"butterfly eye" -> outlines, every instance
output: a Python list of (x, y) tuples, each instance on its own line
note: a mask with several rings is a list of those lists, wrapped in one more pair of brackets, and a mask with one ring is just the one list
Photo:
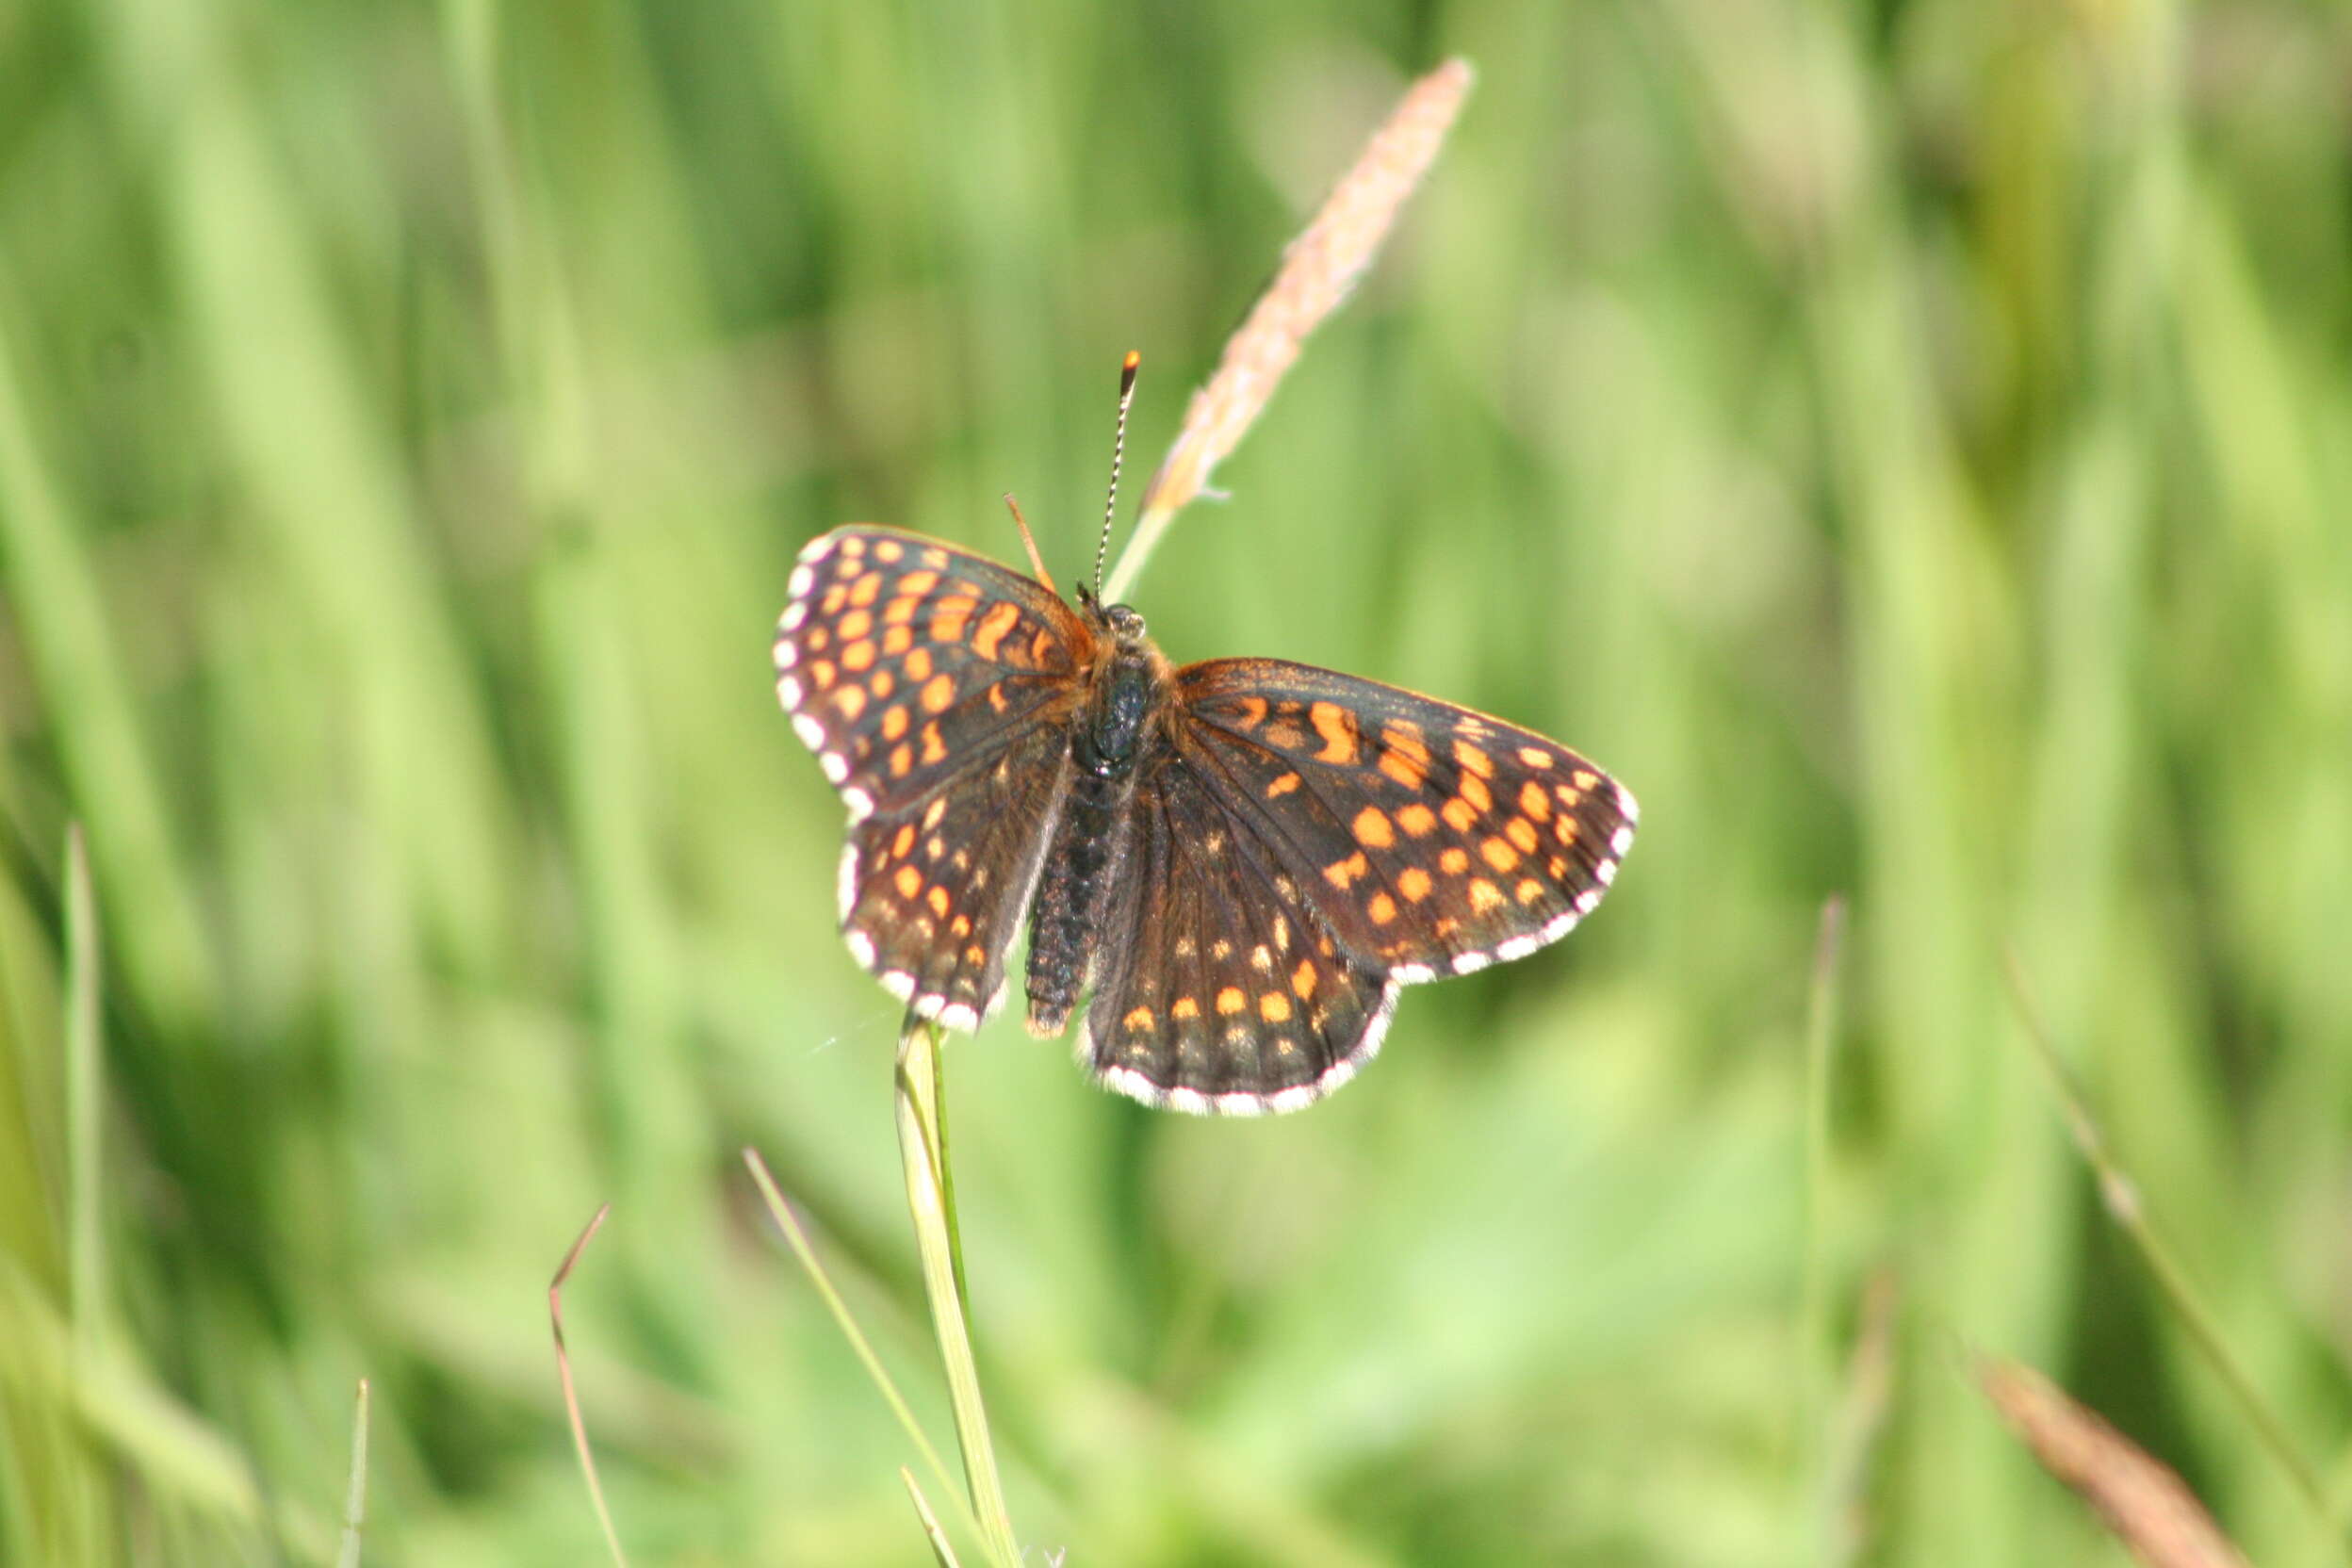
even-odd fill
[(1109, 606), (1104, 612), (1106, 620), (1113, 633), (1123, 639), (1138, 639), (1146, 635), (1146, 624), (1143, 616), (1130, 606), (1121, 604)]

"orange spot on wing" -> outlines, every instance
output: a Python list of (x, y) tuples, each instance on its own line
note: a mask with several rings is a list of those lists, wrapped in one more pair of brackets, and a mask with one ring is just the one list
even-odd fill
[(1495, 772), (1495, 763), (1489, 754), (1465, 741), (1457, 740), (1452, 749), (1456, 760), (1465, 772), (1482, 778), (1492, 778)]
[(929, 890), (928, 902), (935, 914), (942, 919), (947, 916), (951, 904), (950, 896), (945, 887), (934, 885)]
[(1265, 792), (1267, 799), (1277, 798), (1298, 789), (1301, 781), (1298, 774), (1292, 772), (1282, 774), (1268, 783)]
[(1427, 806), (1417, 802), (1401, 808), (1396, 813), (1396, 820), (1409, 835), (1417, 838), (1428, 835), (1436, 826), (1436, 814)]
[(1151, 1030), (1155, 1021), (1152, 1009), (1147, 1006), (1136, 1006), (1121, 1019), (1122, 1026), (1130, 1032), (1138, 1033)]
[(873, 663), (876, 652), (874, 644), (869, 640), (859, 640), (850, 644), (841, 650), (841, 662), (845, 669), (855, 672), (866, 669)]
[(1217, 998), (1217, 1005), (1220, 1014), (1231, 1016), (1246, 1009), (1247, 999), (1243, 991), (1237, 987), (1227, 987), (1220, 989)]
[(1311, 997), (1315, 989), (1318, 978), (1316, 970), (1311, 960), (1301, 960), (1294, 972), (1292, 978), (1292, 988), (1296, 995), (1302, 1001)]
[(936, 764), (945, 760), (947, 753), (938, 724), (934, 722), (924, 725), (920, 736), (922, 745), (921, 760), (926, 764)]
[(1289, 999), (1279, 992), (1267, 992), (1260, 998), (1260, 1014), (1266, 1021), (1277, 1023), (1287, 1021), (1291, 1016), (1291, 1007)]
[(1170, 1006), (1171, 1017), (1180, 1020), (1191, 1020), (1199, 1017), (1200, 1009), (1198, 1002), (1190, 996), (1178, 998)]
[(939, 581), (939, 574), (933, 570), (918, 570), (906, 574), (898, 580), (896, 591), (901, 596), (919, 597), (928, 593)]
[(912, 824), (906, 824), (901, 826), (893, 841), (891, 847), (891, 855), (895, 858), (903, 859), (911, 850), (916, 835), (916, 829)]
[(894, 563), (903, 558), (904, 547), (894, 540), (881, 539), (874, 542), (874, 552), (876, 559), (886, 563)]
[(1478, 810), (1465, 799), (1455, 797), (1446, 801), (1440, 811), (1446, 823), (1457, 832), (1466, 833), (1477, 824)]
[(1378, 807), (1367, 806), (1358, 812), (1352, 823), (1352, 830), (1358, 841), (1369, 847), (1387, 848), (1395, 842), (1391, 822)]
[(921, 694), (921, 700), (925, 710), (935, 713), (943, 711), (954, 702), (955, 683), (951, 677), (942, 673), (932, 678), (923, 687)]
[(1542, 769), (1550, 767), (1553, 762), (1553, 756), (1544, 750), (1531, 746), (1521, 746), (1518, 751), (1518, 756), (1523, 764), (1531, 768)]
[(894, 705), (884, 712), (881, 722), (881, 734), (886, 741), (896, 741), (904, 735), (908, 727), (909, 718), (904, 705)]
[(1368, 875), (1368, 863), (1364, 855), (1360, 851), (1346, 859), (1326, 866), (1324, 875), (1335, 887), (1344, 891), (1353, 881)]
[(1593, 789), (1599, 780), (1598, 775), (1588, 769), (1577, 769), (1571, 774), (1572, 780), (1576, 790), (1583, 792), (1588, 792)]
[(1506, 873), (1515, 868), (1521, 859), (1518, 850), (1500, 837), (1490, 837), (1483, 841), (1479, 851), (1486, 863), (1499, 873)]
[(853, 606), (862, 608), (871, 606), (876, 599), (884, 583), (884, 577), (878, 573), (869, 573), (859, 579), (854, 585), (848, 596), (848, 603)]
[(1468, 868), (1469, 858), (1467, 851), (1459, 846), (1449, 846), (1441, 853), (1440, 859), (1441, 869), (1448, 874), (1460, 874)]
[(1374, 923), (1383, 925), (1394, 922), (1397, 911), (1394, 899), (1385, 891), (1375, 893), (1367, 903), (1367, 909)]
[(962, 595), (953, 595), (938, 600), (930, 626), (932, 641), (942, 643), (957, 642), (962, 639), (977, 602), (976, 598)]
[(912, 645), (912, 628), (903, 625), (890, 626), (886, 630), (880, 644), (882, 653), (887, 657), (896, 657), (905, 653)]
[(1540, 783), (1531, 779), (1524, 784), (1518, 797), (1518, 804), (1525, 814), (1538, 823), (1549, 820), (1551, 808), (1549, 796)]
[(858, 717), (868, 701), (867, 693), (858, 686), (844, 686), (835, 696), (836, 706), (843, 716), (853, 721)]
[(972, 637), (972, 645), (975, 653), (984, 659), (994, 660), (997, 656), (998, 645), (1020, 619), (1020, 607), (1010, 602), (1000, 602), (984, 615)]
[(1501, 906), (1506, 902), (1504, 894), (1494, 883), (1484, 878), (1475, 878), (1469, 883), (1468, 891), (1469, 900), (1474, 912), (1482, 914)]
[(1530, 905), (1541, 899), (1544, 890), (1544, 885), (1539, 880), (1531, 877), (1523, 879), (1516, 886), (1515, 892), (1518, 902), (1523, 905)]
[(1482, 812), (1492, 808), (1493, 797), (1490, 790), (1484, 779), (1473, 774), (1465, 773), (1460, 780), (1460, 795), (1477, 809)]
[(920, 894), (923, 885), (923, 878), (919, 870), (911, 864), (901, 866), (894, 879), (894, 884), (902, 897), (910, 901)]
[(853, 611), (843, 616), (838, 624), (838, 632), (845, 641), (866, 637), (873, 626), (873, 617), (870, 612), (861, 609)]
[(1514, 846), (1523, 854), (1533, 854), (1540, 842), (1540, 836), (1534, 825), (1523, 817), (1514, 817), (1506, 825), (1505, 833)]
[(1432, 879), (1425, 870), (1417, 866), (1406, 868), (1398, 874), (1397, 888), (1409, 902), (1418, 903), (1427, 897), (1432, 887)]
[(1309, 710), (1309, 720), (1325, 743), (1316, 754), (1317, 760), (1338, 764), (1353, 764), (1359, 757), (1354, 715), (1336, 704), (1317, 701)]

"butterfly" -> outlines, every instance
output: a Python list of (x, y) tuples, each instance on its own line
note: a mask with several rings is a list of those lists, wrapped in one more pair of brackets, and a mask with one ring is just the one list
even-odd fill
[(1174, 668), (1151, 641), (1138, 612), (1080, 588), (1075, 607), (1038, 580), (925, 535), (855, 525), (822, 535), (799, 555), (774, 646), (778, 698), (849, 812), (837, 888), (841, 931), (854, 958), (921, 1017), (970, 1031), (1004, 1002), (1012, 940), (1026, 916), (1028, 1026), (1042, 1037), (1060, 1033), (1091, 991), (1077, 1036), (1077, 1056), (1108, 1088), (1180, 1112), (1250, 1115), (1298, 1109), (1348, 1082), (1378, 1050), (1401, 988), (1522, 957), (1567, 934), (1605, 895), (1631, 841), (1639, 808), (1627, 791), (1584, 758), (1532, 731), (1400, 688), (1272, 659), (1220, 659)]

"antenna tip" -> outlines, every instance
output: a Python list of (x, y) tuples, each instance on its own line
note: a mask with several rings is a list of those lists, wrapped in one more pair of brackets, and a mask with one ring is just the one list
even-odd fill
[(1122, 370), (1126, 373), (1133, 373), (1139, 368), (1140, 358), (1139, 351), (1130, 350), (1125, 355), (1122, 365)]
[(1137, 377), (1140, 362), (1139, 351), (1130, 350), (1122, 360), (1120, 389), (1122, 398), (1132, 391)]

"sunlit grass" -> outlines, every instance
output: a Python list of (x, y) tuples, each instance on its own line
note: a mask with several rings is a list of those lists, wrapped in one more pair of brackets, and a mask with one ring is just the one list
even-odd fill
[[(873, 518), (1020, 558), (996, 497), (1017, 491), (1057, 573), (1091, 558), (1118, 354), (1145, 354), (1130, 449), (1157, 455), (1283, 243), (1410, 74), (1460, 53), (1479, 85), (1398, 237), (1134, 589), (1171, 657), (1273, 654), (1403, 682), (1556, 732), (1626, 777), (1644, 827), (1607, 906), (1560, 950), (1407, 997), (1380, 1061), (1328, 1105), (1263, 1125), (1202, 1125), (1115, 1102), (1015, 1027), (950, 1041), (965, 1289), (1007, 1511), (1029, 1544), (1083, 1563), (1768, 1562), (2113, 1561), (2089, 1517), (2007, 1437), (1952, 1361), (1954, 1345), (2038, 1366), (2185, 1478), (2258, 1563), (2330, 1561), (2303, 1495), (2204, 1349), (2216, 1337), (2324, 1492), (2351, 1473), (2343, 1200), (2352, 1115), (2352, 493), (2343, 344), (2352, 312), (2336, 30), (2316, 15), (2240, 8), (1663, 5), (1364, 8), (376, 7), (66, 0), (0, 25), (0, 1561), (331, 1560), (367, 1378), (367, 1562), (596, 1561), (543, 1326), (547, 1266), (600, 1200), (618, 1216), (564, 1306), (603, 1480), (631, 1561), (924, 1562), (934, 1555), (897, 1471), (908, 1462), (968, 1563), (960, 1493), (923, 1465), (804, 1276), (777, 1257), (734, 1151), (758, 1147), (825, 1245), (827, 1273), (926, 1431), (954, 1430), (910, 1249), (890, 1090), (898, 1018), (832, 933), (840, 808), (774, 708), (765, 652), (793, 552), (824, 528)], [(2057, 1046), (2213, 1320), (2184, 1320), (2107, 1224), (2002, 982), (2014, 945)], [(1836, 1014), (1807, 997), (1821, 907), (1847, 898)]]

